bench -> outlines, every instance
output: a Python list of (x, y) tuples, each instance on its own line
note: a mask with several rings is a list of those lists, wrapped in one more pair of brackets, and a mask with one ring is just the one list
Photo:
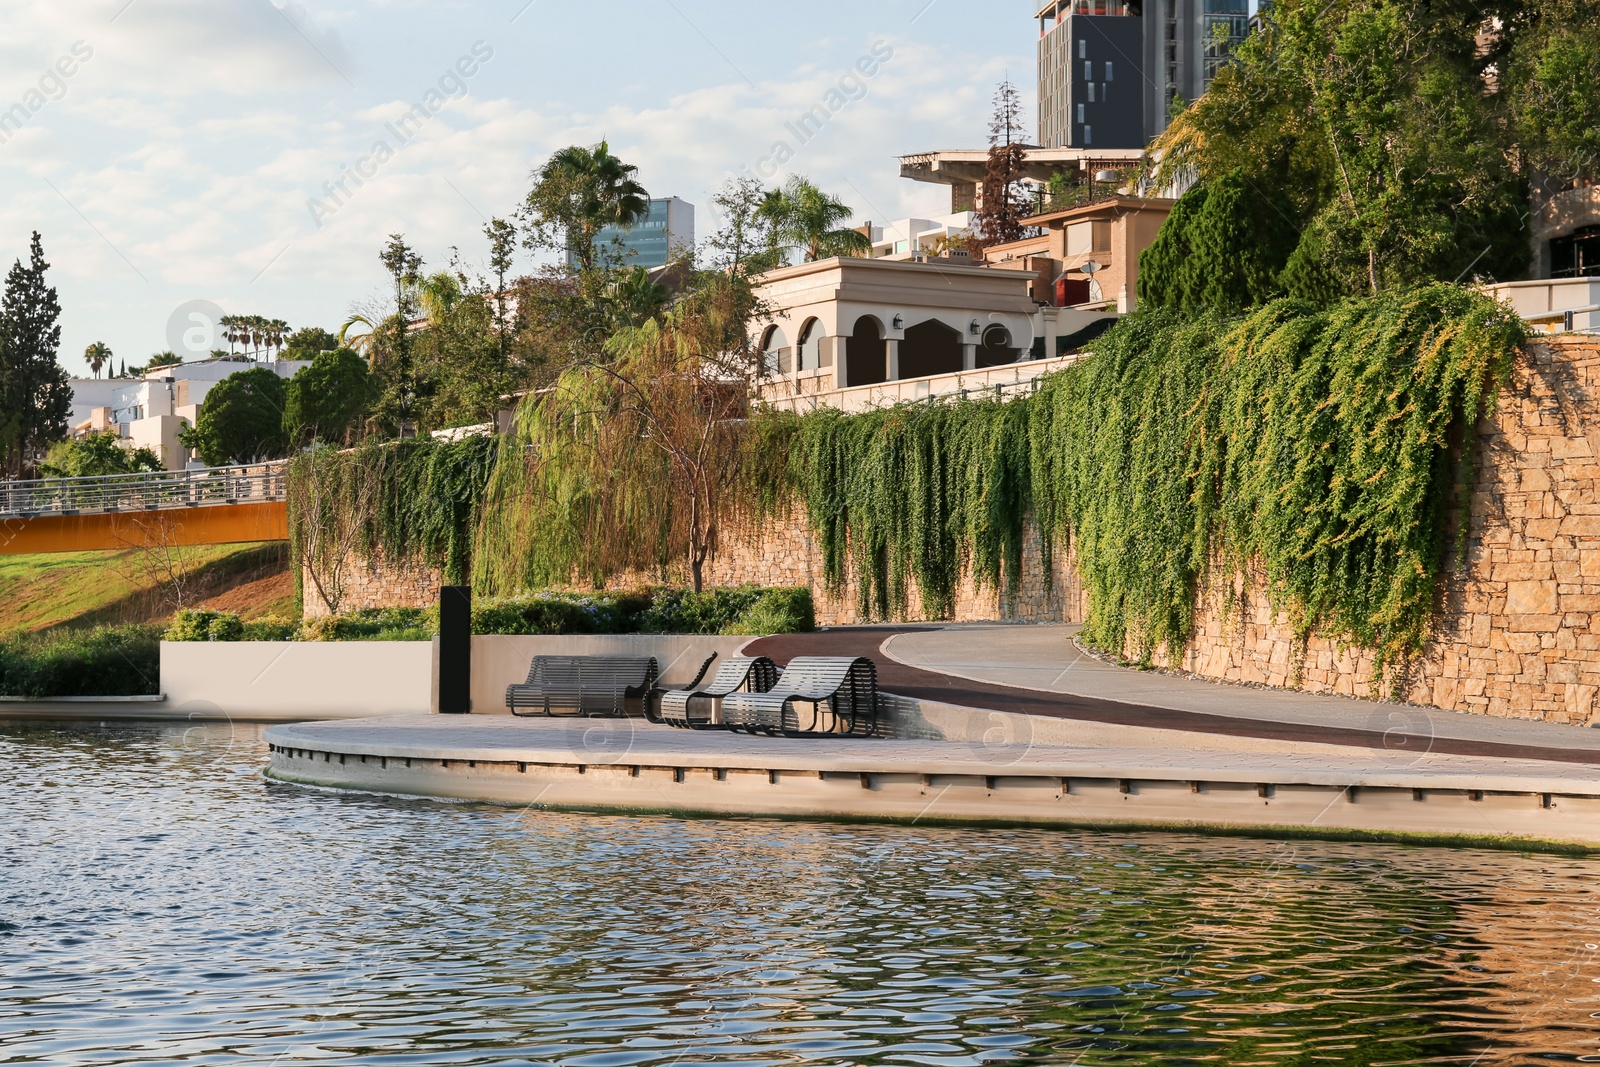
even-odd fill
[(527, 681), (506, 687), (506, 704), (514, 715), (551, 714), (558, 708), (586, 715), (626, 715), (628, 700), (645, 700), (654, 688), (659, 671), (656, 658), (589, 656), (535, 656), (530, 664)]
[[(732, 657), (723, 662), (710, 682), (702, 686), (699, 677), (687, 687), (659, 690), (656, 719), (672, 726), (696, 729), (710, 728), (719, 725), (713, 720), (717, 702), (742, 689), (754, 693), (766, 693), (777, 683), (779, 672), (772, 660), (764, 656)], [(696, 701), (706, 704), (702, 717), (695, 714)]]
[[(866, 657), (796, 657), (782, 672), (775, 685), (766, 693), (734, 692), (721, 699), (722, 725), (737, 731), (794, 737), (828, 734), (874, 735), (878, 732), (876, 665)], [(809, 713), (803, 713), (800, 704), (809, 705)]]

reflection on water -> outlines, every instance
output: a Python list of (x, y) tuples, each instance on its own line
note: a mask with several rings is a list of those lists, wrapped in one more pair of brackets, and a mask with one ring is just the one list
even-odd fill
[(263, 781), (265, 749), (255, 728), (94, 727), (0, 724), (0, 1063), (284, 1063), (349, 1059), (368, 1064), (974, 1064), (1011, 1061), (1085, 1064), (1515, 1063), (1600, 1057), (1599, 863), (1516, 854), (1106, 833), (979, 831), (568, 815), (312, 792)]

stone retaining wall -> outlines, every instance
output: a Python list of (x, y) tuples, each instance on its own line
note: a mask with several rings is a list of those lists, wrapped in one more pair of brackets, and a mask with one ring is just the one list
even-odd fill
[(1479, 454), (1465, 572), (1449, 581), (1433, 641), (1419, 661), (1390, 669), (1374, 685), (1372, 656), (1315, 634), (1298, 650), (1292, 630), (1258, 592), (1244, 596), (1229, 615), (1215, 591), (1204, 599), (1197, 618), (1197, 633), (1176, 665), (1205, 677), (1367, 697), (1400, 694), (1410, 701), (1460, 711), (1579, 724), (1595, 723), (1600, 675), (1600, 398), (1600, 342), (1569, 337), (1527, 347), (1493, 414), (1479, 427)]

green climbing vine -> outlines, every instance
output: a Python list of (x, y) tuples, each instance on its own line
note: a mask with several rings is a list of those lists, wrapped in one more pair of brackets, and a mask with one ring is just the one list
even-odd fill
[(1085, 639), (1107, 649), (1179, 649), (1190, 636), (1197, 596), (1209, 576), (1234, 577), (1259, 565), (1267, 593), (1303, 633), (1315, 629), (1379, 651), (1380, 662), (1421, 648), (1444, 572), (1451, 515), (1470, 484), (1473, 449), (1462, 447), (1470, 429), (1489, 407), (1526, 333), (1518, 318), (1489, 299), (1454, 286), (1434, 285), (1321, 310), (1293, 301), (1274, 301), (1242, 319), (1133, 316), (1096, 343), (1096, 356), (1045, 379), (1030, 399), (900, 407), (853, 416), (821, 411), (798, 420), (791, 455), (791, 483), (820, 540), (826, 578), (836, 587), (852, 572), (865, 609), (882, 616), (903, 611), (913, 583), (930, 618), (948, 614), (964, 567), (980, 582), (1014, 591), (1028, 515), (1038, 521), (1048, 551), (1071, 543), (1091, 603)]

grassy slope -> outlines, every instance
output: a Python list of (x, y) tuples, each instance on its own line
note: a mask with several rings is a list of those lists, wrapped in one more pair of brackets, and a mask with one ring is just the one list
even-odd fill
[[(161, 589), (156, 575), (136, 550), (0, 556), (0, 634), (14, 629), (39, 630), (65, 625), (165, 620), (176, 605), (170, 591)], [(294, 615), (293, 589), (283, 545), (275, 544), (207, 546), (184, 550), (184, 563), (191, 571), (185, 605), (219, 607), (254, 619), (266, 615)]]

